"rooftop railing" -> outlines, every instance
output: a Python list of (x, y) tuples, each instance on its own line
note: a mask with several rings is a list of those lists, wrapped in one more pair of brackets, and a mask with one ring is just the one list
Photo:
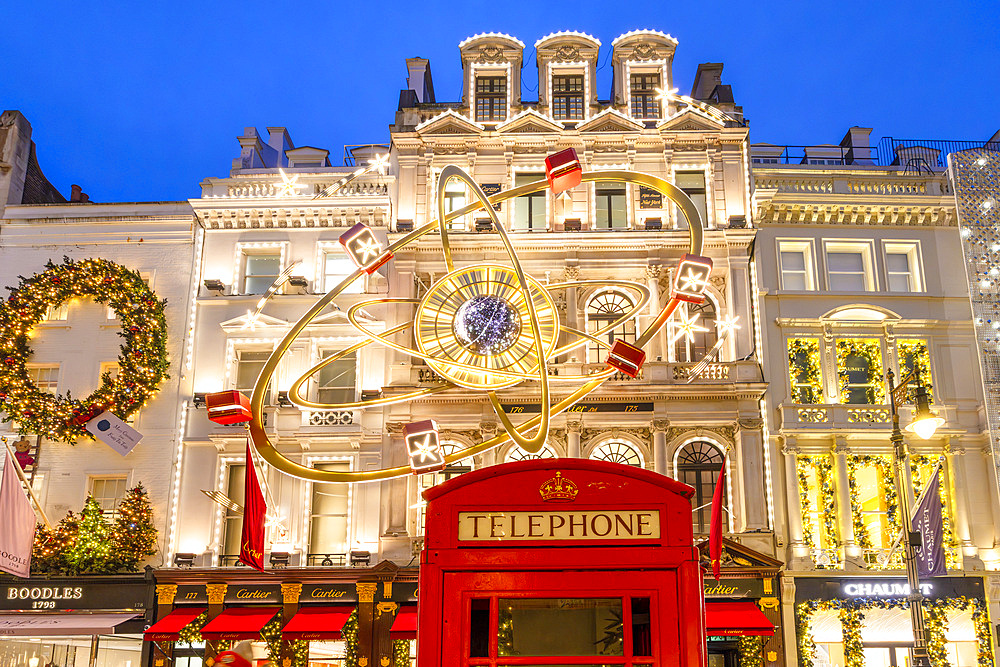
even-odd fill
[(933, 172), (946, 168), (947, 154), (970, 149), (1000, 150), (1000, 141), (921, 140), (917, 139), (897, 139), (893, 137), (884, 137), (872, 146), (843, 146), (830, 144), (810, 145), (787, 145), (755, 144), (751, 146), (751, 162), (756, 165), (781, 164), (898, 167), (902, 171), (916, 174)]

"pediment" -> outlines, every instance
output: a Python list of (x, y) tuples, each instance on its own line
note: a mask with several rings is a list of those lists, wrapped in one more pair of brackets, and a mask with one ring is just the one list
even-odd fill
[(415, 128), (417, 133), (422, 135), (465, 134), (480, 134), (485, 128), (481, 125), (450, 109), (420, 124)]
[(630, 132), (641, 131), (644, 127), (642, 124), (609, 107), (577, 127), (578, 132)]
[[(734, 541), (723, 537), (722, 542), (722, 551), (721, 564), (723, 568), (758, 568), (775, 569), (781, 567), (782, 562)], [(708, 551), (710, 541), (706, 540), (697, 545), (703, 563), (710, 563)]]
[(248, 311), (247, 313), (236, 318), (221, 323), (220, 327), (227, 332), (238, 331), (250, 331), (256, 329), (279, 328), (288, 328), (291, 324), (290, 322), (261, 313), (251, 321), (252, 312)]
[(501, 133), (547, 133), (560, 132), (564, 129), (558, 124), (543, 115), (532, 109), (528, 109), (497, 126), (497, 131)]
[(718, 131), (726, 126), (709, 115), (690, 107), (662, 121), (657, 125), (657, 129), (661, 130), (680, 131)]

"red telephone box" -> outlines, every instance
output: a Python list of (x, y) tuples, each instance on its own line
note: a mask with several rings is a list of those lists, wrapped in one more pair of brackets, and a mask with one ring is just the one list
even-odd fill
[(425, 540), (420, 569), (417, 647), (418, 667), (514, 666), (553, 667), (557, 665), (702, 667), (706, 661), (702, 575), (692, 533), (690, 487), (658, 474), (625, 465), (578, 459), (547, 459), (504, 464), (471, 472), (424, 491), (427, 504)]

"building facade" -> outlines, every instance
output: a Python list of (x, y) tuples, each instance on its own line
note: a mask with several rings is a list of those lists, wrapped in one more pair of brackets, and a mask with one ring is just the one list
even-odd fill
[[(932, 406), (946, 422), (929, 440), (907, 433), (903, 492), (918, 498), (939, 460), (947, 576), (927, 579), (931, 613), (944, 621), (947, 641), (937, 646), (953, 665), (977, 665), (991, 643), (987, 601), (996, 599), (998, 505), (996, 463), (985, 413), (975, 326), (970, 305), (953, 185), (937, 146), (899, 143), (869, 145), (870, 128), (851, 128), (838, 146), (784, 147), (753, 145), (760, 316), (763, 336), (770, 457), (776, 462), (773, 488), (784, 519), (776, 535), (786, 565), (783, 596), (786, 642), (804, 636), (800, 656), (816, 643), (816, 664), (837, 664), (862, 649), (868, 664), (899, 664), (912, 637), (908, 613), (903, 608), (900, 504), (892, 476), (891, 414), (886, 373), (892, 372), (897, 383), (913, 371), (932, 394)], [(906, 392), (902, 418), (904, 427), (912, 416), (912, 392)]]
[[(672, 72), (677, 41), (665, 33), (639, 29), (605, 43), (581, 32), (557, 32), (536, 40), (537, 100), (521, 95), (526, 44), (511, 35), (484, 33), (460, 42), (461, 98), (438, 101), (427, 59), (411, 58), (387, 142), (346, 147), (342, 167), (322, 148), (294, 145), (286, 128), (244, 129), (229, 175), (202, 180), (202, 196), (186, 202), (94, 204), (75, 186), (68, 202), (41, 175), (26, 120), (11, 111), (0, 122), (0, 254), (6, 283), (44, 271), (47, 259), (101, 257), (136, 271), (167, 305), (169, 377), (131, 423), (144, 438), (127, 458), (94, 441), (69, 444), (29, 436), (34, 490), (55, 520), (93, 495), (112, 512), (121, 492), (141, 481), (149, 491), (160, 542), (151, 558), (156, 584), (140, 614), (159, 625), (140, 660), (192, 666), (265, 629), (273, 643), (255, 643), (255, 657), (301, 665), (303, 644), (276, 640), (272, 625), (321, 616), (335, 630), (304, 638), (313, 663), (404, 665), (416, 652), (410, 628), (426, 514), (425, 490), (470, 471), (524, 459), (586, 458), (635, 466), (691, 485), (695, 541), (707, 539), (715, 481), (726, 466), (723, 580), (705, 579), (710, 604), (750, 604), (767, 618), (768, 629), (715, 625), (708, 638), (709, 665), (834, 665), (862, 651), (869, 665), (902, 664), (899, 650), (910, 638), (900, 590), (899, 503), (892, 485), (885, 371), (918, 372), (945, 424), (930, 440), (907, 439), (906, 487), (918, 498), (939, 460), (948, 572), (931, 582), (932, 618), (952, 666), (982, 665), (999, 595), (997, 456), (991, 442), (979, 352), (990, 319), (970, 307), (969, 281), (989, 280), (991, 273), (966, 280), (955, 182), (936, 148), (911, 142), (868, 143), (870, 130), (852, 127), (841, 144), (801, 147), (755, 144), (719, 63), (702, 63), (690, 79)], [(647, 358), (636, 378), (619, 372), (572, 409), (552, 418), (548, 439), (537, 453), (508, 442), (427, 473), (359, 483), (312, 481), (285, 475), (253, 454), (268, 506), (264, 575), (238, 564), (249, 447), (245, 427), (209, 421), (205, 396), (230, 389), (250, 395), (265, 364), (300, 319), (356, 270), (339, 239), (361, 223), (383, 247), (447, 213), (448, 259), (437, 231), (394, 248), (392, 260), (353, 282), (301, 330), (281, 358), (264, 395), (264, 430), (278, 454), (306, 468), (361, 475), (408, 465), (403, 428), (432, 418), (447, 455), (472, 448), (542, 411), (538, 382), (500, 388), (495, 407), (485, 392), (450, 385), (416, 349), (415, 306), (452, 270), (512, 261), (474, 189), (458, 179), (440, 180), (446, 166), (460, 166), (488, 197), (545, 179), (545, 157), (570, 147), (593, 178), (565, 192), (535, 191), (491, 205), (525, 273), (550, 295), (566, 343), (576, 330), (592, 337), (548, 362), (554, 401), (606, 366), (607, 347), (617, 339), (634, 342), (668, 299), (678, 261), (689, 248), (689, 220), (656, 190), (616, 178), (618, 172), (644, 172), (662, 179), (690, 197), (704, 225), (704, 253), (713, 263), (703, 304), (687, 304), (646, 347)], [(32, 342), (29, 379), (43, 392), (87, 394), (116, 362), (121, 329), (106, 307), (84, 299), (48, 313)], [(212, 631), (243, 614), (260, 621), (260, 627)], [(597, 70), (606, 57), (612, 69), (610, 92), (598, 90)], [(13, 666), (28, 658), (18, 640), (2, 640)], [(361, 326), (395, 345), (368, 344)], [(637, 317), (609, 331), (609, 325), (635, 309)], [(17, 425), (7, 421), (0, 428), (13, 442)]]

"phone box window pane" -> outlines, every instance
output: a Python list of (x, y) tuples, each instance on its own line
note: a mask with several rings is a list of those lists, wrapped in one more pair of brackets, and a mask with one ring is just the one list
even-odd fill
[(499, 599), (499, 621), (498, 652), (500, 656), (624, 656), (622, 619), (623, 615), (621, 599), (521, 598), (521, 599)]

